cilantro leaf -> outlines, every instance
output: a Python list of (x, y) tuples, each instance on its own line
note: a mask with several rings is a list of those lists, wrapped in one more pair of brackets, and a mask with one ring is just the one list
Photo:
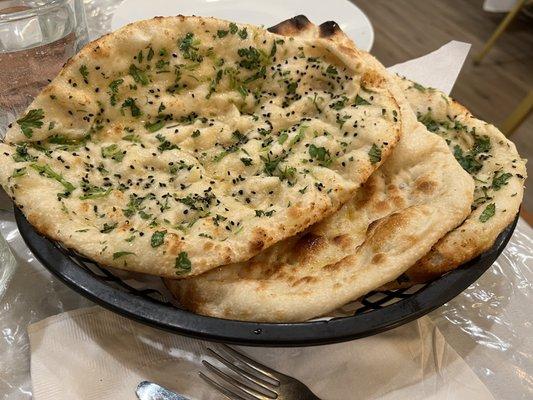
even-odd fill
[(113, 253), (113, 258), (114, 260), (127, 255), (134, 255), (135, 253), (127, 251), (121, 251)]
[(71, 183), (66, 180), (62, 175), (54, 171), (49, 165), (44, 165), (35, 163), (31, 163), (30, 167), (35, 170), (41, 175), (45, 176), (48, 178), (53, 179), (60, 183), (65, 189), (66, 191), (65, 195), (67, 196), (75, 190), (75, 186)]
[(164, 239), (167, 232), (165, 231), (157, 231), (153, 233), (151, 239), (151, 247), (155, 248), (156, 247), (160, 246), (164, 243)]
[(330, 151), (323, 147), (318, 147), (313, 144), (312, 143), (309, 147), (308, 151), (310, 156), (314, 159), (318, 161), (321, 166), (327, 167), (331, 164), (333, 160), (329, 152)]
[(354, 105), (355, 104), (356, 106), (363, 105), (368, 105), (372, 104), (360, 96), (358, 94), (355, 99)]
[(489, 204), (488, 204), (480, 215), (479, 218), (480, 222), (484, 223), (488, 221), (489, 219), (495, 215), (496, 208), (495, 203), (491, 203)]
[(125, 100), (122, 105), (122, 108), (126, 108), (129, 107), (131, 111), (131, 115), (134, 117), (137, 117), (141, 115), (142, 114), (140, 109), (136, 104), (134, 99), (130, 97)]
[(503, 173), (497, 172), (493, 178), (492, 183), (492, 188), (497, 191), (501, 189), (504, 185), (507, 185), (508, 181), (512, 176), (512, 174), (510, 173)]
[(88, 83), (87, 79), (89, 74), (88, 69), (86, 65), (81, 65), (81, 68), (80, 66), (79, 71), (83, 78), (86, 84), (87, 83)]
[(41, 128), (43, 124), (42, 118), (44, 120), (44, 113), (43, 109), (33, 109), (28, 111), (28, 112), (25, 116), (21, 118), (16, 121), (20, 127), (23, 133), (26, 137), (31, 138), (33, 134), (33, 128)]
[(15, 162), (20, 162), (33, 161), (37, 160), (37, 157), (33, 156), (32, 155), (28, 153), (27, 145), (24, 143), (21, 145), (17, 145), (15, 153), (12, 156)]
[(373, 164), (377, 163), (381, 161), (382, 152), (380, 148), (375, 144), (373, 144), (368, 153), (369, 155), (371, 164)]
[(188, 255), (186, 252), (180, 252), (176, 258), (175, 261), (176, 274), (178, 275), (189, 272), (191, 271), (192, 267), (191, 261), (189, 260)]
[(146, 86), (149, 82), (148, 76), (146, 74), (143, 70), (139, 69), (136, 65), (132, 64), (131, 64), (129, 68), (129, 73), (133, 78), (136, 83), (140, 83), (142, 86)]
[(108, 146), (102, 147), (101, 152), (102, 157), (105, 158), (110, 158), (115, 161), (118, 162), (122, 161), (124, 157), (124, 152), (119, 148), (117, 144), (113, 144)]
[(109, 223), (104, 223), (103, 227), (100, 230), (101, 233), (109, 233), (115, 229), (118, 225), (118, 223), (116, 222), (115, 222), (108, 224)]

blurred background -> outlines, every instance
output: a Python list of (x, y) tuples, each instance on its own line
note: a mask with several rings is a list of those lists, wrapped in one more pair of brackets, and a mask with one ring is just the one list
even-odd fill
[[(471, 50), (451, 95), (470, 110), (476, 116), (502, 129), (506, 120), (529, 95), (529, 113), (532, 106), (531, 92), (533, 88), (533, 2), (527, 0), (478, 65), (473, 64), (475, 57), (480, 53), (491, 36), (509, 13), (488, 11), (483, 7), (500, 11), (510, 10), (518, 2), (511, 0), (423, 0), (351, 0), (365, 12), (374, 26), (375, 38), (371, 53), (387, 66), (426, 54), (451, 40), (465, 41), (472, 44)], [(522, 157), (533, 161), (533, 115), (526, 116), (510, 137)], [(526, 190), (521, 214), (533, 226), (533, 186), (530, 178), (526, 183)]]

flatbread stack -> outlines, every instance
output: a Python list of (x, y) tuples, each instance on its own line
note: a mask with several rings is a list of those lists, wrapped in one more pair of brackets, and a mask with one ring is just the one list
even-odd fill
[(496, 128), (472, 117), (468, 111), (440, 92), (391, 75), (375, 58), (357, 48), (333, 21), (317, 26), (301, 15), (268, 29), (210, 18), (176, 16), (136, 22), (91, 43), (74, 57), (10, 128), (1, 146), (0, 183), (37, 231), (106, 267), (160, 276), (183, 307), (204, 315), (251, 321), (298, 322), (325, 315), (381, 286), (396, 287), (426, 281), (454, 268), (486, 250), (515, 216), (522, 198), (525, 167), (514, 146)]

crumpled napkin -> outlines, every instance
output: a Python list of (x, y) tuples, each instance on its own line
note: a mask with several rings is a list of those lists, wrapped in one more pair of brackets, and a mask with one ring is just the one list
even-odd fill
[[(28, 327), (31, 349), (31, 371), (34, 400), (73, 400), (136, 399), (134, 391), (140, 381), (147, 380), (156, 382), (193, 400), (209, 400), (220, 399), (221, 395), (211, 389), (197, 375), (203, 368), (200, 360), (205, 359), (216, 365), (216, 360), (206, 355), (206, 346), (217, 346), (206, 342), (160, 331), (124, 318), (99, 307), (93, 307), (68, 312), (48, 318)], [(460, 399), (479, 400), (494, 399), (475, 374), (446, 341), (427, 316), (416, 321), (379, 335), (344, 343), (306, 348), (263, 348), (241, 347), (241, 350), (260, 362), (299, 379), (305, 383), (322, 399), (329, 399), (444, 400)]]

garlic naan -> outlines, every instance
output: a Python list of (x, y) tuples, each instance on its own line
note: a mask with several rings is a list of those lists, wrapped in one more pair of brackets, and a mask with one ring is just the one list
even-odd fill
[(196, 275), (222, 264), (244, 261), (278, 241), (292, 236), (337, 210), (389, 155), (402, 133), (399, 108), (389, 76), (381, 64), (348, 44), (337, 42), (329, 24), (314, 28), (312, 37), (285, 37), (251, 25), (240, 25), (217, 19), (179, 16), (136, 22), (89, 44), (67, 64), (8, 131), (1, 149), (0, 183), (37, 230), (103, 265), (168, 277)]
[(445, 139), (450, 150), (461, 165), (475, 180), (475, 193), (471, 213), (461, 225), (447, 234), (420, 260), (397, 281), (388, 286), (389, 288), (426, 282), (443, 274), (474, 258), (491, 247), (499, 234), (513, 221), (517, 214), (523, 197), (523, 189), (526, 172), (525, 160), (521, 159), (514, 144), (509, 140), (494, 126), (476, 118), (464, 107), (450, 97), (439, 91), (405, 79), (398, 79), (400, 85), (405, 92), (408, 100), (419, 120), (426, 125), (427, 129)]

